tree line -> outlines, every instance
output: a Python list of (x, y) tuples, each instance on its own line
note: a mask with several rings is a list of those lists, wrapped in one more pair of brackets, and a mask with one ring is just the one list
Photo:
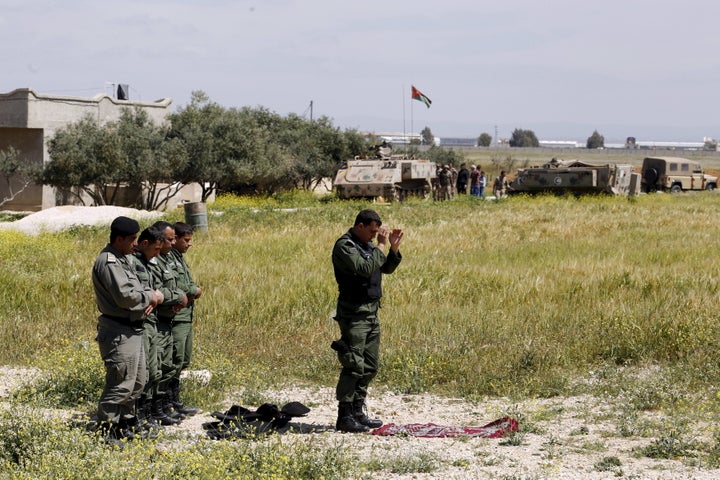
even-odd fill
[[(312, 189), (326, 178), (334, 176), (342, 162), (357, 155), (365, 155), (375, 142), (353, 129), (341, 131), (326, 116), (311, 121), (292, 113), (284, 117), (261, 107), (227, 108), (212, 101), (203, 91), (194, 91), (190, 103), (169, 116), (163, 125), (155, 125), (140, 107), (124, 109), (117, 121), (101, 125), (91, 116), (59, 129), (48, 142), (49, 163), (39, 165), (24, 161), (17, 150), (10, 148), (0, 152), (0, 175), (9, 194), (0, 204), (11, 201), (32, 182), (55, 187), (83, 204), (87, 198), (95, 205), (117, 204), (119, 192), (125, 192), (123, 203), (149, 210), (163, 209), (185, 184), (198, 183), (201, 189), (201, 202), (222, 192), (269, 194), (296, 188)], [(410, 145), (405, 153), (411, 156), (422, 156), (440, 164), (460, 164), (464, 160), (461, 152), (435, 146), (429, 126), (422, 131), (423, 142), (431, 147), (421, 154), (416, 145)], [(540, 144), (532, 130), (515, 129), (509, 142), (511, 147), (536, 147)], [(602, 148), (604, 139), (596, 130), (588, 140), (588, 148)], [(493, 138), (484, 132), (478, 139), (478, 146), (489, 146)]]
[[(141, 108), (125, 108), (117, 121), (101, 125), (90, 116), (59, 129), (48, 142), (50, 161), (43, 165), (33, 165), (20, 161), (19, 151), (9, 149), (0, 153), (0, 173), (9, 186), (11, 177), (18, 175), (36, 183), (55, 187), (69, 193), (82, 204), (87, 197), (96, 205), (115, 204), (122, 185), (136, 196), (128, 202), (136, 207), (153, 210), (162, 209), (184, 184), (199, 183), (203, 202), (213, 194), (224, 192), (249, 192), (269, 194), (286, 189), (315, 187), (322, 179), (333, 175), (342, 161), (367, 152), (367, 140), (356, 130), (340, 131), (326, 116), (311, 121), (294, 114), (284, 117), (261, 107), (226, 108), (210, 100), (204, 92), (192, 92), (190, 103), (168, 116), (168, 121), (161, 125), (155, 125)], [(22, 188), (16, 187), (14, 195)]]
[[(512, 133), (511, 137), (508, 141), (509, 147), (539, 147), (539, 141), (534, 131), (526, 129), (522, 129), (516, 128)], [(591, 136), (586, 141), (586, 148), (593, 149), (604, 148), (604, 137), (595, 130)], [(489, 147), (492, 143), (492, 137), (489, 133), (485, 132), (479, 135), (476, 141), (476, 146)]]

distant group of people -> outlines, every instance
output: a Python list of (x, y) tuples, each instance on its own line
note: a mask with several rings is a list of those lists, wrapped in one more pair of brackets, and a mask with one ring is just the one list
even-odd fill
[[(471, 165), (469, 171), (465, 163), (460, 164), (460, 170), (456, 170), (452, 164), (442, 165), (437, 165), (436, 177), (433, 181), (432, 185), (433, 199), (437, 201), (443, 201), (452, 199), (458, 195), (464, 195), (468, 193), (468, 184), (470, 188), (470, 195), (484, 199), (488, 180), (486, 173), (477, 166)], [(506, 196), (509, 185), (505, 171), (501, 171), (500, 175), (493, 180), (493, 195), (498, 199)]]
[(99, 312), (96, 339), (105, 368), (105, 385), (98, 403), (98, 429), (108, 443), (121, 445), (120, 440), (134, 438), (146, 432), (154, 425), (175, 425), (200, 410), (184, 405), (180, 399), (180, 372), (189, 366), (192, 352), (194, 303), (202, 294), (201, 288), (194, 283), (184, 255), (192, 245), (193, 228), (185, 223), (158, 222), (140, 232), (138, 221), (121, 215), (113, 221), (110, 228), (110, 241), (98, 256), (91, 271), (96, 301)]

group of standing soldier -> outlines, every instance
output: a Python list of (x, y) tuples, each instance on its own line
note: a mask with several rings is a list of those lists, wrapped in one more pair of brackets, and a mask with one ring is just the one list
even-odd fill
[(465, 163), (461, 163), (459, 171), (451, 164), (437, 166), (436, 175), (432, 183), (433, 199), (437, 201), (443, 201), (453, 199), (458, 194), (464, 195), (468, 193), (468, 184), (470, 187), (470, 195), (482, 198), (485, 198), (485, 188), (487, 184), (487, 178), (485, 172), (474, 165), (468, 170)]
[(138, 221), (120, 216), (111, 223), (110, 241), (96, 259), (92, 272), (96, 300), (99, 311), (97, 341), (105, 369), (105, 385), (98, 404), (98, 426), (107, 441), (115, 443), (124, 438), (132, 439), (155, 425), (174, 425), (199, 411), (180, 402), (180, 372), (189, 365), (192, 353), (194, 304), (203, 292), (194, 282), (183, 254), (192, 246), (193, 229), (185, 223), (158, 222), (140, 232)]
[[(97, 340), (106, 371), (105, 384), (98, 406), (99, 429), (107, 442), (119, 445), (122, 438), (132, 439), (157, 425), (173, 425), (199, 411), (180, 402), (180, 372), (189, 365), (192, 351), (194, 303), (203, 293), (193, 280), (183, 255), (192, 245), (193, 228), (183, 223), (158, 222), (139, 233), (139, 222), (126, 217), (118, 217), (111, 224), (110, 241), (96, 259), (92, 273), (96, 300), (99, 311)], [(336, 429), (343, 432), (364, 432), (382, 425), (382, 421), (368, 417), (366, 403), (368, 388), (379, 367), (380, 328), (378, 312), (382, 295), (382, 275), (394, 272), (402, 258), (399, 248), (403, 237), (402, 230), (385, 227), (374, 210), (362, 210), (349, 230), (336, 241), (332, 253), (332, 262), (338, 287), (338, 298), (335, 318), (340, 328), (340, 339), (332, 343), (342, 367), (336, 389), (336, 397), (339, 403)]]

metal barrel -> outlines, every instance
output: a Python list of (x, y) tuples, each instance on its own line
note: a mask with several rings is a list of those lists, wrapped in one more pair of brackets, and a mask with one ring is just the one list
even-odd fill
[(190, 202), (184, 204), (184, 209), (186, 222), (192, 227), (194, 231), (201, 231), (206, 232), (208, 228), (207, 212), (206, 203), (202, 202)]

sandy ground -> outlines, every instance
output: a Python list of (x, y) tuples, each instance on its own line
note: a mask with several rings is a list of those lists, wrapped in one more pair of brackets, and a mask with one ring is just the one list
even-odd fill
[[(474, 426), (483, 425), (508, 413), (518, 412), (532, 419), (532, 432), (522, 433), (519, 442), (509, 442), (505, 439), (457, 438), (435, 439), (398, 436), (384, 437), (366, 434), (345, 434), (334, 431), (336, 408), (333, 389), (295, 386), (282, 390), (267, 392), (269, 397), (301, 402), (311, 407), (310, 413), (296, 422), (305, 431), (312, 430), (317, 433), (287, 433), (283, 442), (304, 441), (311, 435), (313, 444), (344, 448), (360, 453), (362, 458), (392, 466), (420, 462), (433, 468), (430, 473), (392, 473), (390, 467), (372, 473), (371, 478), (388, 479), (455, 479), (478, 478), (503, 479), (598, 479), (621, 478), (646, 479), (720, 479), (720, 470), (703, 469), (681, 460), (657, 460), (640, 455), (637, 450), (650, 444), (655, 438), (623, 437), (617, 431), (618, 421), (612, 405), (604, 404), (592, 396), (562, 397), (513, 403), (501, 398), (491, 398), (479, 403), (472, 403), (460, 398), (447, 398), (430, 395), (399, 395), (391, 392), (374, 390), (369, 404), (372, 415), (397, 424), (432, 422), (452, 426)], [(22, 368), (0, 367), (0, 408), (7, 407), (7, 397), (11, 389), (32, 377), (32, 370)], [(174, 427), (167, 427), (167, 431), (181, 434), (189, 441), (207, 435), (201, 424), (216, 420), (207, 412), (203, 412)], [(603, 470), (597, 466), (605, 457), (615, 457), (621, 465)], [(69, 418), (73, 412), (66, 412)]]

